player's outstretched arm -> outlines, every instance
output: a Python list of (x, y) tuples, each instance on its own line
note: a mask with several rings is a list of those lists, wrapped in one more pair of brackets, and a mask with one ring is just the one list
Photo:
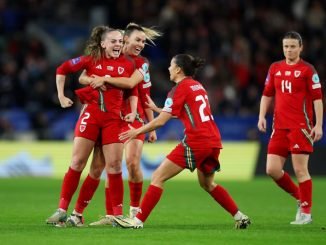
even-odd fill
[(172, 116), (171, 114), (166, 112), (161, 112), (158, 117), (155, 118), (155, 119), (141, 127), (137, 129), (135, 129), (130, 126), (131, 129), (120, 134), (119, 135), (119, 139), (122, 140), (128, 140), (128, 141), (135, 138), (137, 135), (144, 134), (148, 132), (152, 131), (158, 128), (163, 126), (166, 122), (172, 118)]
[(162, 112), (162, 108), (157, 107), (153, 100), (151, 98), (148, 94), (146, 94), (147, 100), (148, 101), (144, 103), (148, 106), (148, 108), (155, 112), (160, 113)]

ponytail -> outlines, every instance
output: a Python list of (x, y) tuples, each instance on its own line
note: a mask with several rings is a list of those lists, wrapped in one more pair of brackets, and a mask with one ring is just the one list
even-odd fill
[(185, 75), (187, 76), (191, 76), (193, 77), (196, 73), (198, 69), (199, 68), (204, 65), (205, 61), (202, 59), (198, 57), (194, 57), (190, 55), (186, 54), (179, 54), (173, 57), (175, 61), (176, 65), (180, 67)]
[(162, 34), (162, 33), (158, 31), (154, 28), (152, 27), (150, 28), (144, 27), (135, 23), (132, 22), (128, 24), (124, 31), (124, 35), (129, 36), (131, 35), (133, 31), (137, 30), (145, 33), (146, 39), (147, 40), (153, 45), (155, 45), (155, 44), (154, 40), (163, 35)]
[(94, 60), (95, 61), (99, 60), (104, 54), (104, 50), (101, 45), (101, 43), (105, 38), (107, 33), (114, 31), (116, 31), (116, 29), (109, 28), (108, 26), (97, 26), (93, 28), (90, 36), (87, 42), (85, 50), (85, 55), (87, 55), (91, 56)]

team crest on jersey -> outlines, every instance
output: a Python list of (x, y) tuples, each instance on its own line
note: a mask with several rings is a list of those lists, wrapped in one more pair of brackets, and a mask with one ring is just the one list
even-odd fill
[(124, 68), (119, 66), (118, 68), (118, 72), (120, 75), (124, 72)]
[(313, 83), (319, 83), (320, 82), (318, 74), (314, 73), (316, 74), (313, 74), (312, 79)]
[(79, 132), (84, 132), (86, 128), (86, 125), (80, 125), (79, 130), (81, 131)]
[(301, 72), (302, 71), (295, 70), (294, 72), (294, 76), (297, 78), (300, 76)]

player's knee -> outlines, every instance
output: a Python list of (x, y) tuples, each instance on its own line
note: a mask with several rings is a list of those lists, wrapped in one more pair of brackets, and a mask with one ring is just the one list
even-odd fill
[(276, 168), (266, 167), (266, 174), (271, 177), (275, 177), (279, 171), (281, 174), (281, 171), (274, 169)]
[(272, 169), (267, 168), (266, 170), (266, 174), (270, 177), (275, 180), (279, 180), (283, 175), (284, 174), (282, 168), (281, 170), (277, 169), (270, 168)]
[(266, 175), (271, 176), (273, 172), (271, 169), (267, 168), (266, 169)]
[(138, 165), (140, 165), (138, 161), (135, 159), (126, 159), (126, 162), (129, 173), (133, 172), (132, 173), (139, 171), (140, 166)]
[(209, 182), (202, 181), (204, 182), (199, 182), (201, 188), (207, 192), (210, 192), (214, 187), (213, 183)]
[(308, 177), (306, 176), (310, 176), (309, 175), (308, 169), (304, 168), (294, 168), (295, 176), (296, 174), (297, 179), (302, 179)]
[(163, 186), (164, 182), (163, 175), (162, 177), (159, 173), (155, 172), (154, 172), (152, 176), (151, 183), (152, 184), (156, 186)]
[(121, 172), (121, 160), (116, 160), (109, 162), (106, 164), (106, 168), (109, 173), (117, 173)]
[(78, 171), (82, 171), (84, 168), (86, 164), (86, 160), (77, 156), (73, 156), (71, 164), (71, 166), (74, 170)]
[(95, 179), (99, 179), (100, 178), (103, 171), (104, 167), (98, 167), (94, 168), (90, 168), (90, 176)]

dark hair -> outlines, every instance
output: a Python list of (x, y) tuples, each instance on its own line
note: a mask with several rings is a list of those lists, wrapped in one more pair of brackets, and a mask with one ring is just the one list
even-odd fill
[(285, 39), (294, 39), (298, 40), (299, 44), (299, 46), (302, 46), (303, 43), (301, 35), (298, 32), (294, 31), (290, 31), (288, 32), (284, 35), (282, 40)]
[(90, 55), (95, 61), (100, 59), (103, 55), (103, 49), (101, 46), (101, 40), (102, 42), (105, 38), (107, 33), (114, 31), (121, 31), (117, 29), (110, 28), (107, 26), (97, 26), (93, 28), (90, 36), (87, 42), (86, 48), (85, 49), (85, 53), (86, 55)]
[(173, 57), (177, 66), (181, 68), (183, 72), (186, 76), (194, 76), (196, 73), (198, 68), (202, 66), (205, 62), (204, 60), (198, 57), (194, 57), (190, 55), (186, 54), (178, 54)]

